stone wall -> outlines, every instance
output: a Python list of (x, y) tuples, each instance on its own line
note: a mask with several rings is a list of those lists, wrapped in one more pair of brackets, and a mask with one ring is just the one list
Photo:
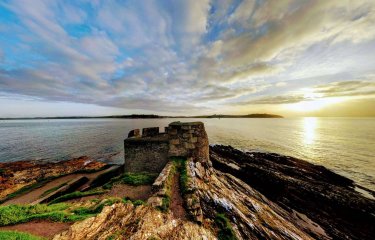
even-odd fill
[(124, 162), (125, 172), (143, 172), (160, 173), (160, 172), (168, 162), (168, 157), (169, 145), (168, 136), (165, 134), (155, 133), (155, 128), (152, 131), (152, 137), (132, 137), (124, 140), (125, 164)]
[(174, 122), (169, 125), (168, 129), (169, 141), (169, 156), (182, 156), (194, 159), (194, 161), (207, 162), (209, 158), (209, 146), (207, 134), (205, 130), (203, 122), (190, 122), (186, 123), (178, 122)]
[(195, 162), (200, 162), (204, 165), (209, 164), (209, 147), (208, 138), (202, 122), (189, 122), (185, 123), (181, 122), (172, 122), (165, 129), (165, 133), (159, 133), (159, 127), (145, 128), (142, 131), (142, 137), (139, 129), (132, 130), (124, 142), (125, 158), (125, 172), (152, 172), (159, 173), (167, 163), (169, 157), (176, 156), (181, 156), (191, 159)]

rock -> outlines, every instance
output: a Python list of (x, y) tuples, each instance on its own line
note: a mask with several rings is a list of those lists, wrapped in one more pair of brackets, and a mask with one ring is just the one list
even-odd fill
[(189, 221), (185, 221), (180, 219), (176, 219), (169, 213), (163, 213), (149, 206), (139, 206), (135, 208), (130, 204), (119, 203), (104, 208), (102, 212), (96, 216), (74, 224), (68, 230), (54, 236), (53, 240), (68, 240), (72, 239), (77, 240), (91, 240), (96, 239), (101, 240), (110, 239), (130, 239), (134, 240), (157, 239), (184, 240), (197, 239), (204, 239), (211, 240), (216, 239), (214, 233), (210, 230)]
[(199, 178), (203, 179), (205, 175), (205, 169), (200, 162), (196, 162), (195, 165), (195, 169), (194, 169), (196, 174)]
[(9, 194), (14, 192), (23, 187), (37, 182), (39, 180), (47, 178), (52, 177), (69, 174), (81, 170), (85, 170), (94, 171), (102, 168), (107, 164), (100, 162), (94, 161), (88, 157), (82, 156), (83, 157), (75, 158), (70, 160), (53, 163), (40, 163), (36, 161), (22, 161), (7, 163), (0, 163), (0, 170), (1, 168), (0, 177), (3, 179), (0, 183), (0, 199), (5, 197)]
[(152, 127), (148, 128), (143, 128), (142, 131), (142, 137), (150, 137), (155, 136), (159, 134), (159, 127)]
[(133, 129), (135, 130), (131, 130), (128, 134), (128, 138), (135, 137), (140, 137), (141, 136), (140, 133), (140, 129)]
[(156, 208), (157, 207), (161, 207), (163, 203), (162, 198), (163, 197), (152, 196), (154, 197), (150, 197), (147, 202), (149, 205)]
[[(375, 233), (375, 201), (367, 198), (355, 191), (353, 181), (337, 174), (321, 166), (315, 165), (302, 160), (271, 153), (259, 153), (255, 152), (247, 153), (237, 150), (229, 146), (210, 146), (210, 158), (215, 168), (226, 175), (227, 179), (235, 177), (244, 181), (241, 185), (251, 186), (254, 191), (258, 191), (271, 201), (266, 205), (271, 208), (276, 205), (284, 211), (291, 213), (298, 212), (298, 214), (289, 214), (290, 221), (299, 225), (313, 236), (319, 238), (324, 238), (318, 234), (323, 231), (329, 238), (338, 239), (374, 239)], [(237, 192), (244, 187), (238, 185), (237, 187), (233, 186), (233, 195), (228, 194), (228, 199), (236, 199)], [(222, 187), (223, 191), (228, 186), (232, 185), (232, 179)], [(259, 209), (259, 204), (252, 203), (254, 209)], [(214, 187), (207, 187), (213, 190)]]

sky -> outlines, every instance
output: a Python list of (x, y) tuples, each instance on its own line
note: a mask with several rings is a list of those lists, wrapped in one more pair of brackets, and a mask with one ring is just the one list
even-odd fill
[(236, 114), (269, 113), (290, 116), (375, 116), (375, 1), (371, 0), (182, 0), (71, 0), (0, 0), (0, 117), (73, 116), (84, 116), (150, 113), (165, 115)]

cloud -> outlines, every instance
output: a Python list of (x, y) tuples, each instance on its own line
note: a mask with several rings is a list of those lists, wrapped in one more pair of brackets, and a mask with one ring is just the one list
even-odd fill
[(300, 102), (306, 100), (303, 95), (282, 95), (284, 96), (264, 97), (259, 99), (247, 101), (239, 102), (236, 104), (240, 105), (259, 104), (284, 104), (295, 103)]
[[(322, 1), (274, 0), (265, 1), (243, 0), (222, 0), (180, 1), (169, 0), (144, 2), (140, 1), (78, 1), (72, 2), (35, 0), (31, 6), (26, 0), (1, 2), (0, 7), (9, 17), (0, 19), (0, 47), (8, 51), (0, 53), (0, 93), (37, 98), (46, 101), (66, 101), (124, 108), (179, 112), (182, 108), (197, 111), (219, 105), (226, 106), (229, 112), (232, 106), (251, 104), (271, 104), (290, 103), (307, 99), (304, 95), (294, 90), (295, 86), (290, 82), (298, 75), (301, 80), (299, 88), (311, 87), (312, 83), (305, 76), (314, 76), (322, 69), (319, 59), (312, 63), (307, 61), (329, 48), (329, 55), (324, 57), (326, 67), (324, 74), (348, 75), (348, 80), (330, 84), (324, 81), (318, 86), (313, 86), (313, 91), (325, 97), (371, 95), (373, 90), (370, 79), (358, 80), (358, 76), (375, 72), (369, 67), (365, 70), (363, 61), (370, 62), (375, 59), (371, 53), (375, 48), (375, 2), (362, 0), (349, 3), (341, 0)], [(344, 61), (341, 53), (354, 48), (347, 64), (335, 64)], [(348, 64), (357, 71), (348, 73)]]
[(246, 101), (238, 102), (237, 105), (262, 104), (284, 104), (297, 103), (303, 101), (309, 101), (323, 98), (338, 97), (363, 97), (375, 96), (375, 81), (359, 80), (354, 81), (333, 82), (328, 84), (320, 84), (308, 89), (301, 89), (298, 91), (291, 92), (288, 94), (277, 96), (268, 96)]

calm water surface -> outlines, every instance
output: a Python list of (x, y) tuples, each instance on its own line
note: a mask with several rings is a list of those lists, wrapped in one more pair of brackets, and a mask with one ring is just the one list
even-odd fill
[[(358, 183), (375, 191), (375, 118), (285, 118), (283, 119), (198, 119), (205, 123), (211, 144), (226, 144), (245, 150), (269, 151), (301, 158), (324, 166), (338, 173), (353, 179)], [(168, 123), (179, 119), (144, 119), (140, 120), (124, 119), (77, 119), (75, 120), (22, 120), (0, 121), (0, 162), (36, 159), (42, 161), (56, 161), (86, 155), (102, 161), (118, 163), (123, 162), (123, 140), (129, 131), (135, 128), (158, 126), (164, 128)], [(197, 119), (181, 119), (181, 121), (193, 121)]]

